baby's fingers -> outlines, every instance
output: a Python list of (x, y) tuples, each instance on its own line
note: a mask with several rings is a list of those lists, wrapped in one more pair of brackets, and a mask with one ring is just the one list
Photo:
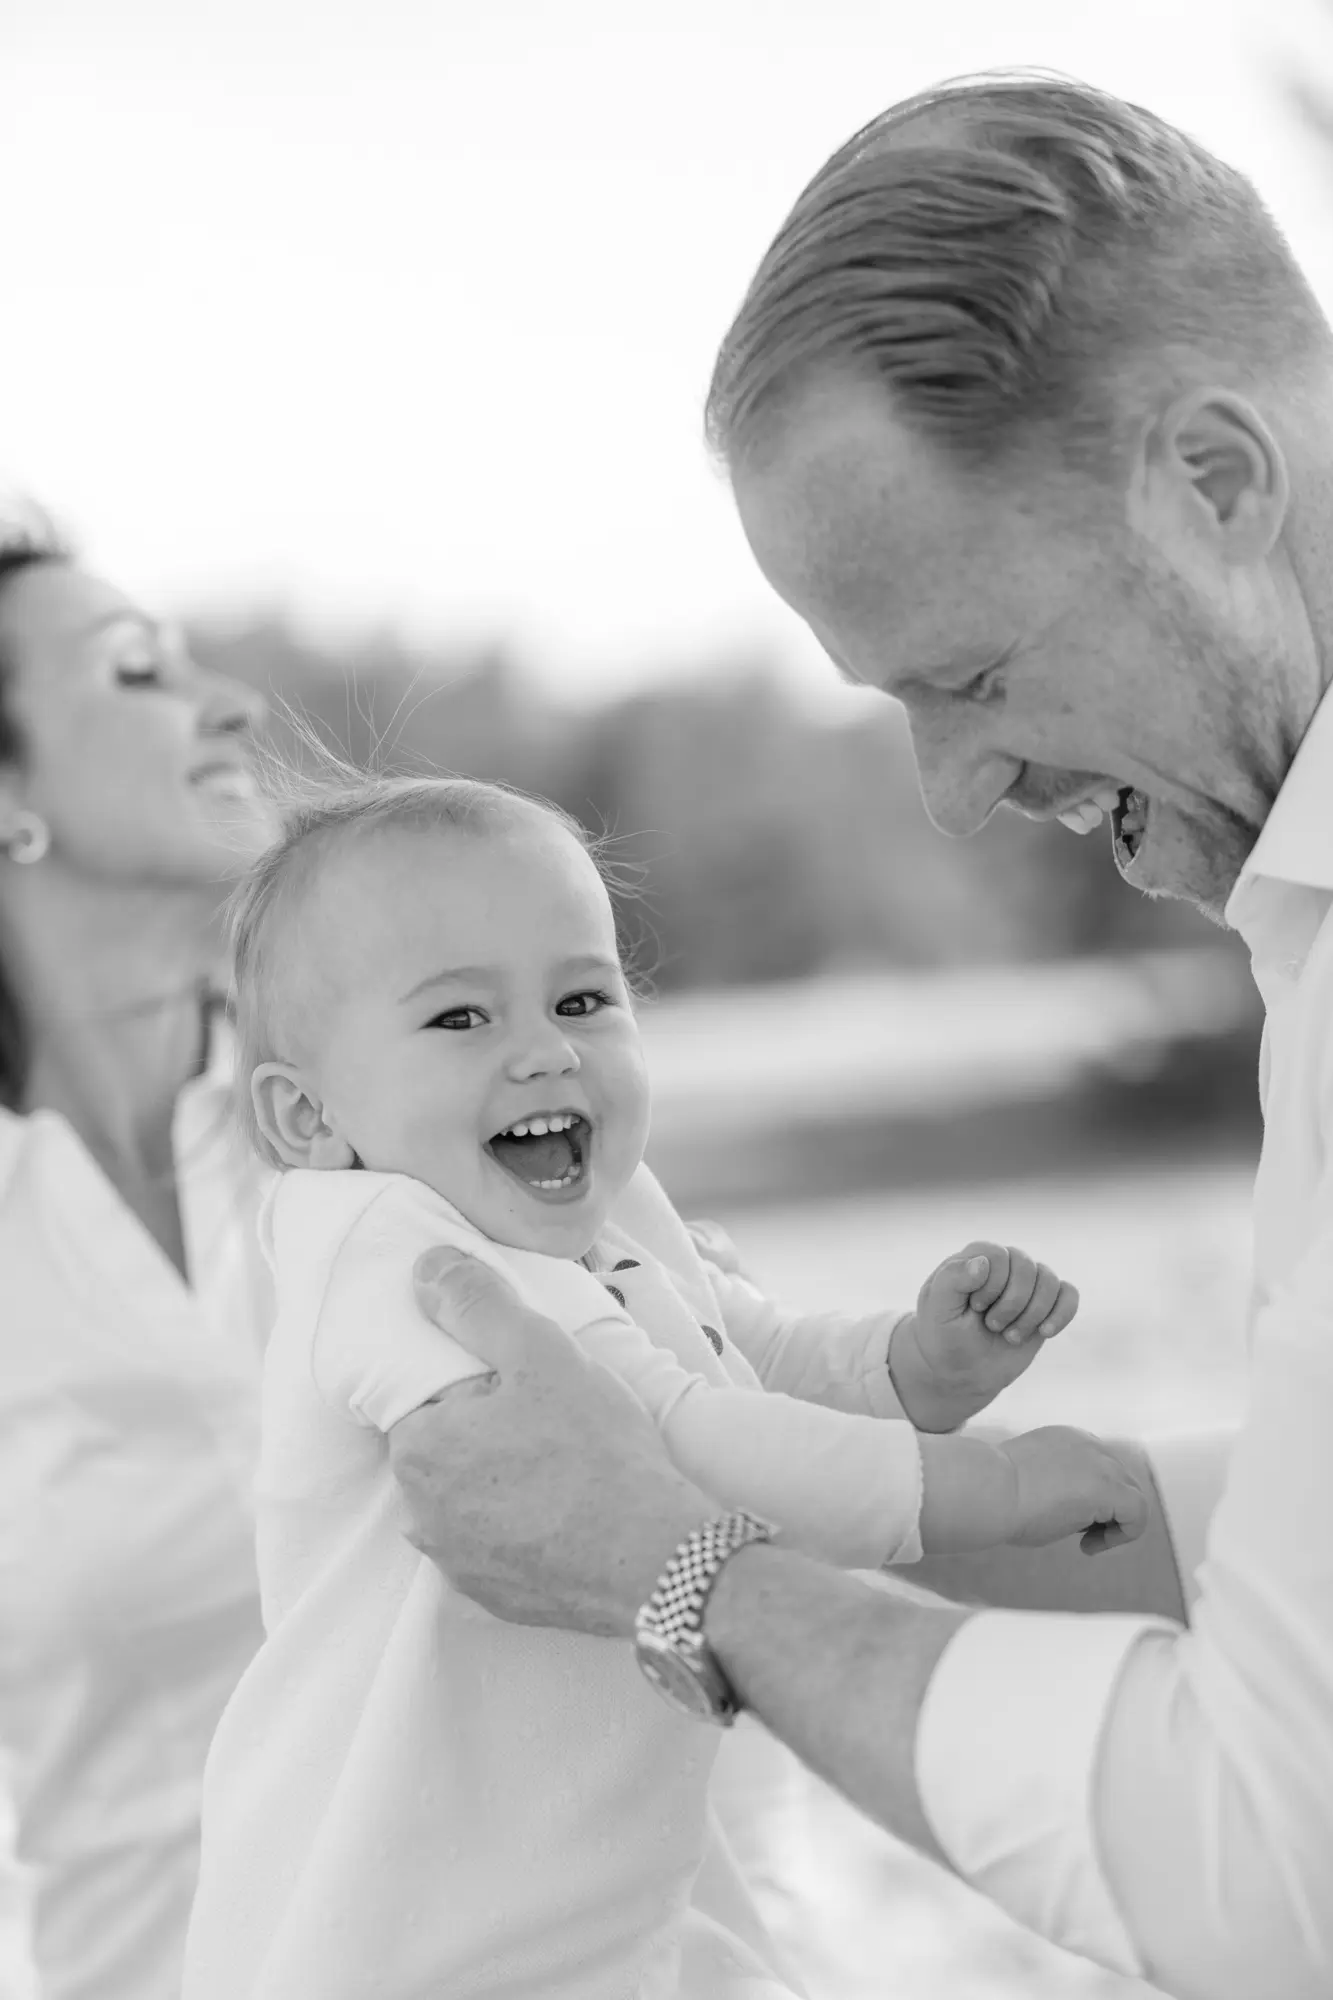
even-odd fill
[[(1040, 1335), (1058, 1307), (1061, 1280), (1045, 1265), (1036, 1267), (1030, 1294), (1026, 1303), (1011, 1322), (1003, 1336), (1009, 1344), (1019, 1345)], [(988, 1327), (992, 1322), (993, 1314), (987, 1317)], [(1005, 1305), (1002, 1298), (997, 1311)]]
[(1080, 1547), (1085, 1554), (1094, 1555), (1122, 1545), (1133, 1538), (1114, 1521), (1104, 1524), (1100, 1523), (1086, 1530), (1080, 1537)]
[(988, 1268), (984, 1277), (971, 1291), (969, 1302), (973, 1310), (984, 1316), (987, 1311), (1002, 1294), (1009, 1280), (1010, 1273), (1009, 1254), (1003, 1245), (985, 1241), (973, 1241), (960, 1255), (960, 1260), (985, 1259)]
[(1122, 1462), (1117, 1462), (1117, 1469), (1106, 1497), (1096, 1509), (1096, 1518), (1080, 1537), (1080, 1546), (1087, 1554), (1096, 1554), (1136, 1539), (1143, 1534), (1150, 1518), (1147, 1493)]
[(985, 1311), (985, 1324), (992, 1333), (1004, 1333), (1017, 1321), (1027, 1308), (1037, 1280), (1037, 1269), (1031, 1256), (1011, 1245), (1008, 1249), (1009, 1275), (1001, 1293)]
[(1042, 1338), (1049, 1338), (1061, 1332), (1076, 1316), (1080, 1303), (1080, 1296), (1076, 1287), (1066, 1282), (1060, 1282), (1056, 1301), (1045, 1319), (1035, 1329)]

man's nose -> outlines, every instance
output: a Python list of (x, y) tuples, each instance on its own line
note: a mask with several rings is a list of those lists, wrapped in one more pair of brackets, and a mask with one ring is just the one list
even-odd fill
[(975, 747), (952, 741), (934, 729), (920, 728), (913, 720), (912, 739), (922, 798), (931, 822), (940, 832), (953, 837), (968, 837), (978, 832), (993, 814), (1020, 769), (1015, 760), (977, 753)]
[(548, 1019), (522, 1027), (515, 1036), (507, 1060), (508, 1073), (518, 1081), (544, 1076), (574, 1074), (581, 1068), (578, 1053), (558, 1022)]

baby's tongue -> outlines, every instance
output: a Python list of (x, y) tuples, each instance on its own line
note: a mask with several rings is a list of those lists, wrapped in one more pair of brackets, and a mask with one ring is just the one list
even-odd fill
[(568, 1133), (554, 1132), (546, 1135), (535, 1135), (524, 1138), (499, 1137), (492, 1141), (492, 1149), (498, 1160), (520, 1178), (530, 1182), (563, 1178), (574, 1164), (575, 1157)]

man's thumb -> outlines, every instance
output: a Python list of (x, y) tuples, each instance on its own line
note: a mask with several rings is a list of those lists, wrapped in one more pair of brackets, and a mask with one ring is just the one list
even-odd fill
[(452, 1245), (435, 1245), (420, 1254), (414, 1266), (414, 1284), (418, 1302), (425, 1316), (477, 1357), (497, 1368), (517, 1360), (527, 1347), (526, 1333), (530, 1317), (508, 1278), (490, 1264)]

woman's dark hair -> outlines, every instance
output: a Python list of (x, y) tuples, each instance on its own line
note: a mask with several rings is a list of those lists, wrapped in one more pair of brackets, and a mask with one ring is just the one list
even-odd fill
[[(73, 561), (74, 552), (52, 522), (32, 509), (20, 524), (0, 524), (0, 596), (17, 577), (39, 566)], [(18, 1001), (5, 973), (2, 932), (0, 936), (0, 1108), (19, 1110), (26, 1086), (29, 1057), (29, 1034)], [(21, 764), (25, 748), (15, 719), (6, 706), (5, 695), (11, 667), (0, 644), (0, 765)]]

